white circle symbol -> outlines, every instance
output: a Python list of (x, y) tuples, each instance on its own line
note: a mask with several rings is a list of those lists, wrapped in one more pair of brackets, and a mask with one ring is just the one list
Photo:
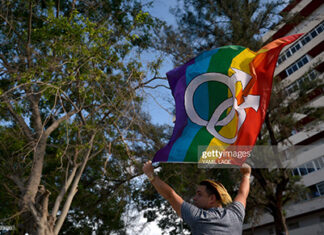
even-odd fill
[[(193, 79), (189, 84), (185, 92), (185, 99), (184, 101), (187, 114), (191, 121), (201, 126), (206, 126), (207, 131), (215, 137), (220, 140), (226, 143), (232, 144), (236, 141), (237, 135), (233, 138), (227, 138), (221, 135), (215, 130), (215, 126), (225, 126), (230, 123), (233, 119), (235, 115), (235, 111), (234, 107), (235, 103), (235, 86), (236, 80), (229, 77), (223, 74), (219, 73), (206, 73), (201, 75), (200, 75)], [(230, 89), (232, 96), (224, 101), (217, 107), (209, 121), (202, 119), (197, 113), (194, 107), (193, 100), (194, 94), (197, 88), (202, 84), (210, 81), (215, 81), (220, 82), (226, 85)], [(222, 113), (230, 107), (232, 107), (230, 112), (228, 113), (226, 117), (221, 120), (219, 120)]]

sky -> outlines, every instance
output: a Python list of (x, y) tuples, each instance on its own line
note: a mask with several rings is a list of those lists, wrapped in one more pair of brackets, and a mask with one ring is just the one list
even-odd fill
[[(152, 122), (155, 124), (167, 124), (171, 126), (175, 125), (172, 123), (173, 117), (172, 113), (174, 110), (174, 100), (171, 94), (171, 90), (164, 88), (159, 88), (154, 90), (146, 89), (147, 94), (143, 105), (143, 110), (150, 114)], [(176, 21), (174, 16), (170, 12), (170, 8), (174, 8), (177, 4), (177, 0), (152, 0), (153, 6), (149, 11), (152, 15), (160, 19), (166, 21), (170, 25), (176, 25)], [(174, 68), (170, 58), (164, 58), (163, 59), (164, 61), (161, 67), (159, 76), (166, 77), (166, 73)], [(151, 52), (143, 54), (142, 59), (142, 63), (148, 63), (154, 60), (160, 54)], [(262, 0), (264, 3), (271, 2), (271, 0)], [(163, 84), (169, 86), (166, 80)], [(283, 9), (286, 5), (285, 4), (281, 6)], [(154, 83), (150, 84), (154, 86)], [(148, 79), (150, 78), (148, 75)]]
[[(171, 94), (171, 90), (162, 87), (155, 89), (146, 89), (147, 94), (143, 106), (144, 111), (145, 111), (151, 115), (152, 121), (155, 124), (166, 124), (173, 125), (172, 121), (173, 117), (172, 113), (174, 108), (174, 102), (173, 98)], [(169, 11), (171, 7), (175, 7), (177, 2), (176, 0), (153, 0), (153, 7), (149, 11), (153, 16), (157, 17), (162, 20), (164, 20), (169, 24), (175, 25), (176, 22), (174, 17)], [(170, 58), (164, 57), (163, 60), (164, 60), (159, 72), (159, 77), (166, 77), (166, 73), (174, 68)], [(142, 57), (143, 63), (148, 63), (156, 58), (160, 54), (152, 52), (148, 52), (150, 53), (145, 53)], [(166, 80), (163, 84), (169, 87), (169, 86)], [(154, 83), (150, 84), (154, 86)]]
[[(167, 124), (172, 125), (172, 119), (173, 117), (172, 112), (174, 108), (174, 102), (173, 98), (171, 94), (171, 90), (161, 87), (153, 90), (147, 89), (148, 94), (146, 96), (143, 106), (144, 111), (150, 114), (153, 124)], [(170, 7), (174, 7), (178, 1), (174, 0), (153, 0), (153, 8), (149, 10), (152, 15), (166, 21), (169, 24), (176, 24), (175, 19), (173, 15), (169, 12)], [(154, 222), (147, 223), (144, 229), (141, 233), (141, 235), (158, 235), (163, 234), (161, 230), (158, 226), (156, 222), (152, 221)], [(174, 68), (170, 58), (164, 58), (164, 61), (161, 67), (159, 72), (161, 77), (166, 77), (166, 73)], [(159, 54), (151, 53), (146, 53), (143, 57), (143, 63), (147, 63), (153, 60)], [(140, 221), (135, 222), (145, 223), (146, 219), (141, 216)], [(162, 84), (168, 86), (168, 83), (166, 81)]]

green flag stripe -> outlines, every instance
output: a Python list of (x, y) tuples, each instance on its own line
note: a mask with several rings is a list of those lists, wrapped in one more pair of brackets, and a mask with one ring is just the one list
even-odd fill
[[(222, 73), (228, 76), (228, 71), (232, 62), (233, 58), (242, 52), (246, 48), (239, 46), (230, 46), (226, 47), (222, 47), (212, 56), (208, 70), (205, 72), (213, 72)], [(191, 143), (187, 152), (184, 162), (197, 162), (197, 158), (201, 156), (202, 152), (198, 152), (198, 148), (197, 143), (203, 146), (208, 146), (213, 137), (206, 129), (206, 127), (202, 127), (198, 132)], [(209, 118), (210, 118), (218, 105), (222, 102), (228, 98), (228, 89), (225, 85), (218, 82), (208, 82), (209, 106)], [(221, 115), (220, 119), (223, 119), (226, 115), (226, 111)], [(216, 131), (220, 131), (221, 127), (216, 127)], [(233, 50), (228, 50), (227, 48), (235, 49)]]

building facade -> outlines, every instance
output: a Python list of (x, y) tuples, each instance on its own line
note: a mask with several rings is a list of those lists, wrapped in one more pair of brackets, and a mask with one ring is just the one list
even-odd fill
[[(274, 40), (278, 38), (293, 34), (304, 33), (298, 40), (284, 48), (279, 56), (275, 72), (274, 77), (281, 79), (281, 84), (284, 88), (287, 99), (297, 99), (302, 93), (303, 106), (311, 108), (324, 108), (324, 90), (323, 86), (324, 76), (324, 0), (295, 0), (282, 11), (288, 14), (294, 15), (294, 19), (288, 23), (279, 25), (276, 30), (270, 31), (262, 38), (265, 42)], [(290, 235), (320, 234), (324, 234), (324, 123), (316, 112), (311, 113), (296, 113), (296, 128), (291, 132), (291, 136), (283, 142), (279, 144), (279, 149), (285, 153), (285, 161), (294, 175), (300, 175), (302, 178), (301, 182), (309, 189), (307, 196), (299, 201), (292, 203), (285, 207), (287, 227)], [(263, 214), (257, 224), (245, 224), (243, 234), (275, 234), (273, 218), (270, 214)], [(307, 84), (314, 84), (307, 89)]]

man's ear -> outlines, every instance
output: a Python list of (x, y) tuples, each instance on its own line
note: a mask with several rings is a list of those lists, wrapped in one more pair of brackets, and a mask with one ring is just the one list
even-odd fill
[(209, 197), (210, 202), (213, 203), (217, 202), (217, 199), (215, 194), (211, 194)]

